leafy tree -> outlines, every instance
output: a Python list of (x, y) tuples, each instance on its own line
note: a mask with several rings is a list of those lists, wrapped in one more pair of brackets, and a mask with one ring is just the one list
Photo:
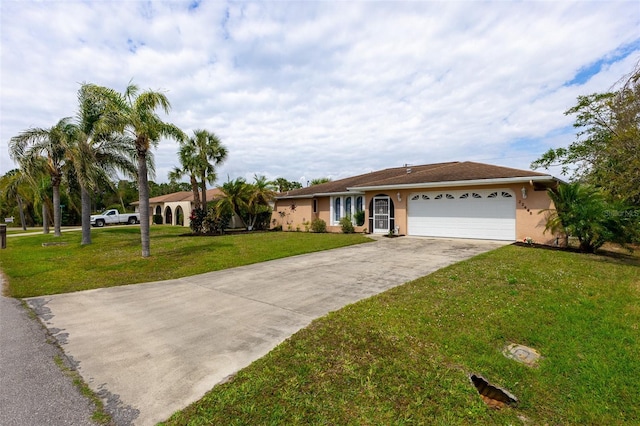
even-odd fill
[(71, 142), (73, 138), (74, 128), (70, 118), (63, 118), (55, 125), (49, 129), (37, 128), (32, 128), (24, 131), (18, 135), (11, 138), (9, 145), (10, 157), (19, 164), (26, 178), (30, 180), (34, 186), (38, 185), (37, 178), (43, 172), (50, 176), (53, 194), (54, 236), (61, 236), (60, 195), (60, 187), (64, 173), (63, 169), (67, 162)]
[(311, 180), (310, 185), (312, 186), (321, 184), (329, 182), (331, 182), (332, 179), (328, 177), (323, 177), (319, 178), (316, 178)]
[(150, 257), (149, 216), (149, 186), (148, 182), (149, 164), (151, 157), (151, 148), (156, 146), (161, 138), (167, 137), (182, 141), (185, 137), (184, 133), (175, 125), (163, 122), (156, 112), (158, 108), (168, 114), (170, 109), (170, 103), (167, 97), (162, 93), (150, 90), (140, 93), (138, 86), (130, 83), (123, 94), (112, 93), (109, 114), (110, 131), (121, 133), (130, 137), (137, 162), (137, 170), (140, 210), (142, 257)]
[(302, 184), (298, 182), (290, 181), (282, 177), (279, 177), (272, 181), (272, 184), (278, 192), (285, 192), (293, 190), (302, 188)]
[(568, 110), (564, 114), (576, 115), (574, 126), (578, 131), (576, 140), (566, 148), (550, 149), (540, 158), (532, 163), (531, 168), (548, 167), (555, 165), (563, 165), (563, 174), (568, 174), (573, 167), (573, 177), (600, 188), (612, 199), (625, 201), (631, 205), (640, 205), (640, 69), (638, 65), (618, 90), (605, 93), (596, 93), (586, 96), (578, 96), (578, 104)]

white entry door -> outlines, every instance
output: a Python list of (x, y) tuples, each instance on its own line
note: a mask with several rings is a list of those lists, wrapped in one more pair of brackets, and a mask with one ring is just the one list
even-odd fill
[(373, 233), (388, 233), (390, 224), (390, 202), (389, 197), (375, 197), (373, 201)]

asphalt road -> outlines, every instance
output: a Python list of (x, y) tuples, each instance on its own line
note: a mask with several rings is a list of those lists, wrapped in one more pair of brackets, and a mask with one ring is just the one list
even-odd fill
[[(60, 348), (50, 342), (54, 341), (38, 320), (30, 317), (28, 311), (24, 308), (19, 300), (0, 296), (0, 426), (14, 426), (71, 425), (76, 426), (95, 425), (90, 419), (94, 409), (93, 404), (79, 392), (67, 375), (55, 364), (54, 357), (65, 357)], [(0, 276), (0, 289), (3, 280)]]

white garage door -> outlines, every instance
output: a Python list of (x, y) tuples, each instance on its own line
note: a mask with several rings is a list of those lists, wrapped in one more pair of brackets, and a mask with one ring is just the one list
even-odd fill
[(414, 193), (410, 195), (408, 205), (408, 235), (443, 237), (508, 240), (515, 240), (515, 197), (512, 191), (505, 189), (500, 190), (437, 191)]

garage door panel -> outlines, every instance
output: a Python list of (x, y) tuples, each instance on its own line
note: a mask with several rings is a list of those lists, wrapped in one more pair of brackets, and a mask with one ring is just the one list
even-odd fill
[[(511, 240), (515, 239), (515, 198), (506, 190), (499, 190), (497, 197), (494, 191), (475, 191), (479, 198), (459, 198), (469, 191), (446, 191), (420, 193), (418, 197), (413, 196), (409, 198), (408, 225), (408, 235), (443, 237)], [(454, 197), (453, 199), (443, 197), (435, 199), (439, 194), (448, 194)], [(488, 197), (493, 193), (493, 198)]]

